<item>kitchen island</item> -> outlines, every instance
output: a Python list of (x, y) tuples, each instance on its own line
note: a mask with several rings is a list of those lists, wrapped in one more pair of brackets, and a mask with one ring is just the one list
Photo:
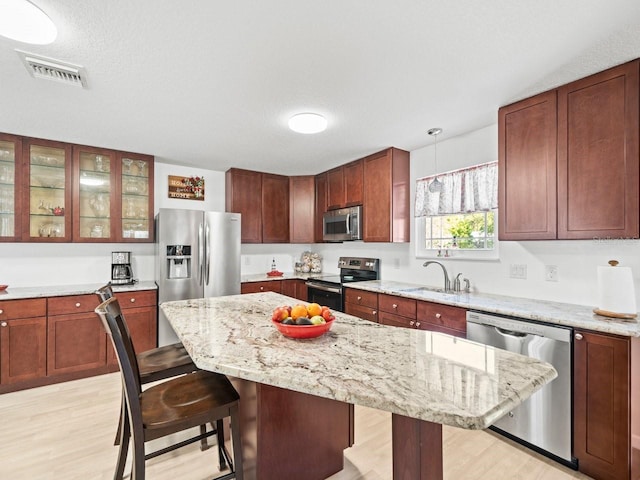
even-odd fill
[[(271, 323), (271, 312), (277, 306), (298, 303), (295, 299), (269, 292), (163, 303), (161, 307), (189, 353), (200, 368), (222, 373), (256, 385), (257, 399), (246, 397), (241, 390), (241, 408), (256, 404), (257, 444), (249, 442), (257, 455), (256, 471), (247, 473), (259, 479), (283, 478), (277, 469), (283, 463), (297, 471), (297, 476), (288, 478), (322, 479), (343, 468), (331, 457), (325, 462), (332, 465), (332, 472), (317, 470), (308, 464), (304, 452), (313, 450), (313, 445), (285, 444), (279, 442), (290, 432), (296, 432), (298, 438), (315, 438), (319, 411), (309, 410), (307, 415), (289, 415), (310, 399), (329, 402), (320, 406), (329, 421), (332, 412), (345, 412), (344, 405), (355, 404), (392, 412), (394, 480), (442, 479), (442, 424), (469, 429), (484, 429), (516, 406), (557, 375), (552, 366), (530, 358), (438, 333), (388, 327), (339, 313), (330, 332), (316, 339), (294, 340), (282, 336)], [(284, 432), (273, 429), (274, 411), (288, 421), (281, 422)], [(271, 436), (261, 440), (260, 430), (269, 429)], [(271, 421), (262, 421), (262, 412), (271, 412)], [(243, 428), (244, 450), (248, 450)], [(338, 444), (343, 448), (348, 447), (339, 439)]]

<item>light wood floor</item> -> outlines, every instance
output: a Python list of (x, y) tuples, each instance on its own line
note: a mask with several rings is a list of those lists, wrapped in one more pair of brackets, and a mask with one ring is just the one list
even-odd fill
[[(111, 480), (118, 450), (112, 444), (118, 416), (121, 386), (119, 374), (115, 373), (57, 385), (0, 395), (0, 479), (23, 480)], [(548, 480), (585, 479), (589, 478), (555, 463), (503, 439), (492, 433), (462, 430), (444, 427), (444, 458), (445, 478), (449, 480), (471, 479), (476, 480)], [(334, 476), (330, 480), (391, 480), (391, 423), (389, 414), (371, 409), (356, 407), (356, 445), (345, 451), (345, 469)], [(213, 478), (217, 474), (216, 449), (200, 452), (197, 446), (190, 446), (147, 462), (147, 478), (151, 480), (201, 480)]]

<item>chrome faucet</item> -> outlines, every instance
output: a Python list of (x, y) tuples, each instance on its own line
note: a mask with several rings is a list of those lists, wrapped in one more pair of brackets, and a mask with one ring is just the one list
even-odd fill
[(434, 264), (438, 265), (442, 268), (444, 276), (444, 291), (447, 292), (451, 291), (451, 284), (449, 276), (447, 271), (444, 265), (441, 263), (437, 261), (428, 261), (423, 264), (424, 267), (430, 266), (428, 265)]

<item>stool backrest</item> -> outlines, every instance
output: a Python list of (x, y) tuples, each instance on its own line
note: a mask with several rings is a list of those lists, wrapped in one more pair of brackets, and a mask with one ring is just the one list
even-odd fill
[(101, 302), (103, 302), (108, 299), (114, 296), (114, 294), (111, 286), (111, 282), (100, 288), (95, 292), (99, 297)]
[(141, 414), (139, 398), (142, 390), (138, 364), (136, 355), (126, 321), (116, 297), (111, 297), (100, 304), (95, 310), (102, 322), (107, 333), (111, 339), (119, 363), (125, 389), (125, 394), (127, 405), (129, 409), (130, 417), (134, 423), (136, 419), (142, 419)]

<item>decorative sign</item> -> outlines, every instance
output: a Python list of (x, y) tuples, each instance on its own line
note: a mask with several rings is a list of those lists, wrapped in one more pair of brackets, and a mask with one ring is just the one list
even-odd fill
[(193, 177), (185, 177), (168, 175), (168, 198), (174, 198), (196, 200), (204, 200), (205, 191), (204, 178), (199, 176)]

